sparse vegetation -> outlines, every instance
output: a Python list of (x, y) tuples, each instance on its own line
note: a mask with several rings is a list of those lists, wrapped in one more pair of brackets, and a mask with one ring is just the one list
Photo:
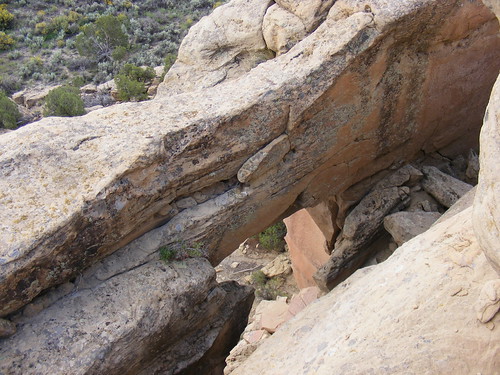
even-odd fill
[(284, 223), (280, 221), (266, 229), (258, 235), (259, 243), (265, 248), (269, 250), (280, 251), (284, 251), (285, 243), (284, 238), (286, 234), (286, 227)]
[[(20, 83), (19, 89), (43, 83), (69, 84), (75, 76), (82, 77), (86, 83), (101, 83), (109, 80), (118, 74), (123, 65), (128, 64), (153, 67), (165, 64), (168, 68), (177, 52), (178, 47), (189, 27), (209, 12), (217, 4), (223, 2), (212, 0), (186, 0), (182, 1), (166, 0), (116, 0), (112, 1), (62, 0), (11, 0), (0, 6), (0, 76), (10, 77)], [(41, 60), (41, 64), (35, 64), (30, 60), (35, 56)]]
[(196, 242), (189, 244), (183, 241), (178, 241), (174, 243), (167, 246), (163, 246), (159, 248), (159, 254), (161, 260), (167, 263), (177, 260), (183, 260), (189, 258), (206, 257), (207, 255), (202, 243)]
[(17, 129), (17, 123), (21, 116), (14, 102), (11, 101), (4, 93), (0, 91), (0, 127), (8, 129)]
[(85, 113), (83, 101), (80, 96), (77, 88), (69, 86), (64, 86), (53, 89), (49, 92), (45, 100), (45, 105), (44, 116), (55, 116), (70, 117), (83, 115)]
[(155, 73), (153, 69), (149, 67), (144, 69), (131, 64), (126, 64), (120, 71), (120, 73), (115, 77), (118, 93), (118, 98), (123, 101), (128, 101), (132, 100), (139, 101), (147, 99), (147, 91), (145, 83), (151, 80), (155, 77)]
[(252, 273), (251, 277), (252, 283), (255, 287), (255, 292), (257, 296), (263, 299), (268, 300), (275, 300), (279, 296), (286, 296), (288, 297), (287, 293), (280, 289), (284, 286), (286, 280), (282, 277), (278, 276), (270, 279), (260, 270), (259, 270)]

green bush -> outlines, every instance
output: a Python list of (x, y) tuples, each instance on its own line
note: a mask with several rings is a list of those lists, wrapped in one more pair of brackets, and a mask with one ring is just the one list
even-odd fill
[(83, 26), (80, 34), (76, 37), (75, 45), (79, 53), (83, 56), (91, 58), (97, 62), (108, 61), (112, 60), (112, 56), (115, 49), (119, 47), (123, 47), (127, 48), (129, 43), (127, 34), (123, 30), (125, 20), (120, 16), (107, 15), (97, 18), (94, 23)]
[(1, 127), (9, 129), (14, 129), (18, 128), (17, 123), (21, 116), (14, 102), (13, 102), (2, 92), (0, 92), (0, 123)]
[(119, 100), (126, 101), (134, 100), (139, 101), (146, 100), (148, 97), (145, 82), (154, 78), (155, 74), (153, 69), (149, 67), (144, 69), (131, 64), (126, 64), (120, 71), (120, 73), (114, 78), (117, 86), (118, 96)]
[(265, 248), (269, 250), (283, 251), (285, 244), (284, 238), (286, 234), (286, 225), (281, 221), (269, 227), (258, 235), (259, 243)]
[(45, 105), (44, 116), (57, 116), (68, 117), (79, 116), (85, 114), (84, 105), (83, 101), (80, 96), (77, 88), (69, 86), (61, 86), (61, 87), (51, 90), (45, 99)]
[(200, 242), (196, 242), (189, 244), (183, 241), (177, 241), (167, 246), (163, 246), (158, 249), (161, 260), (167, 263), (176, 260), (181, 260), (189, 258), (207, 257), (206, 250)]
[(0, 50), (6, 50), (10, 48), (15, 42), (13, 38), (5, 33), (5, 32), (0, 31)]
[(160, 259), (165, 262), (167, 263), (174, 260), (176, 256), (176, 252), (174, 249), (164, 246), (159, 249), (160, 255)]
[(0, 30), (4, 30), (10, 27), (14, 19), (14, 16), (5, 8), (8, 7), (4, 4), (0, 4)]

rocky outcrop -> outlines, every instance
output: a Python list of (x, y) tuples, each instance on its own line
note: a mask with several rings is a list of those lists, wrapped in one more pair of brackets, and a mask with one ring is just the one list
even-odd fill
[[(201, 242), (208, 249), (211, 262), (215, 265), (249, 236), (264, 229), (286, 212), (314, 205), (328, 196), (339, 193), (387, 168), (395, 168), (419, 154), (437, 149), (446, 154), (474, 143), (488, 94), (500, 65), (496, 19), (480, 2), (467, 2), (460, 6), (454, 1), (407, 0), (402, 2), (373, 1), (370, 13), (353, 0), (342, 2), (342, 18), (335, 3), (326, 20), (310, 35), (281, 56), (258, 66), (246, 75), (210, 89), (173, 96), (159, 94), (152, 102), (123, 104), (93, 112), (81, 118), (49, 118), (4, 135), (0, 140), (0, 201), (3, 208), (0, 213), (0, 316), (6, 316), (23, 306), (43, 290), (73, 278), (81, 271), (154, 227), (162, 226), (162, 246), (180, 240)], [(254, 178), (245, 183), (237, 181), (238, 172), (245, 162), (285, 134), (291, 149), (281, 158), (264, 159), (265, 170), (253, 172)], [(215, 185), (224, 184), (224, 193), (195, 206), (183, 208), (176, 203)]]
[[(471, 215), (472, 211), (470, 207), (403, 245), (384, 263), (359, 270), (347, 280), (317, 302), (309, 306), (270, 337), (235, 371), (232, 375), (261, 374), (279, 375), (302, 372), (322, 375), (338, 373), (361, 374), (418, 374), (427, 373), (446, 374), (495, 373), (499, 367), (500, 338), (499, 334), (500, 314), (495, 315), (489, 323), (483, 324), (477, 320), (477, 314), (488, 309), (485, 304), (477, 305), (483, 285), (497, 275), (483, 254), (472, 229)], [(490, 297), (483, 297), (487, 306), (493, 305)]]
[(204, 373), (221, 373), (225, 365), (224, 360), (244, 329), (253, 298), (253, 289), (229, 282), (218, 285), (215, 281), (215, 271), (205, 259), (194, 259), (166, 264), (161, 261), (142, 261), (137, 267), (132, 267), (139, 257), (129, 252), (134, 251), (147, 258), (144, 247), (129, 247), (127, 251), (120, 251), (86, 272), (64, 298), (55, 301), (37, 314), (33, 314), (34, 309), (29, 305), (14, 319), (19, 327), (17, 333), (7, 341), (0, 342), (0, 374), (101, 374)]

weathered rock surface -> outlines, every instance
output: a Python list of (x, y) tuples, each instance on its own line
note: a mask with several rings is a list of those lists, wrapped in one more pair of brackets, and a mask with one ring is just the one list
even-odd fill
[[(215, 271), (205, 259), (194, 259), (168, 264), (158, 261), (147, 262), (125, 272), (120, 272), (121, 267), (133, 258), (121, 251), (85, 274), (74, 291), (32, 317), (18, 317), (18, 332), (9, 339), (0, 340), (0, 374), (118, 374), (187, 373), (200, 374), (199, 369), (203, 367), (203, 373), (222, 372), (225, 357), (236, 343), (246, 324), (246, 320), (253, 300), (252, 289), (229, 282), (218, 285), (215, 281)], [(144, 248), (134, 248), (137, 253), (145, 254)]]
[(16, 325), (13, 323), (9, 321), (4, 319), (0, 319), (0, 339), (3, 338), (11, 336), (16, 333)]
[(442, 205), (449, 208), (455, 203), (472, 188), (472, 186), (442, 172), (438, 169), (430, 166), (422, 167), (425, 177), (422, 182), (423, 188), (437, 200)]
[(263, 20), (263, 36), (268, 48), (273, 51), (278, 55), (285, 53), (298, 42), (306, 36), (306, 27), (300, 18), (294, 14), (282, 8), (278, 5), (274, 4), (267, 11)]
[[(290, 212), (302, 206), (312, 206), (389, 167), (394, 168), (411, 160), (420, 152), (462, 150), (474, 143), (490, 88), (500, 65), (497, 19), (479, 2), (415, 0), (392, 2), (372, 0), (371, 13), (361, 9), (345, 16), (328, 17), (315, 31), (282, 56), (262, 64), (241, 77), (205, 90), (175, 96), (164, 94), (147, 103), (129, 103), (92, 112), (80, 118), (49, 118), (3, 135), (0, 140), (0, 266), (0, 316), (5, 316), (20, 308), (43, 290), (71, 279), (81, 271), (152, 228), (163, 225), (164, 237), (159, 247), (179, 240), (203, 242), (214, 264), (220, 261), (246, 238), (266, 228), (290, 208)], [(291, 150), (273, 167), (247, 184), (238, 183), (236, 176), (242, 165), (260, 150), (286, 132)], [(215, 184), (224, 183), (225, 193), (184, 210), (175, 203)], [(263, 17), (268, 5), (266, 1), (260, 8)], [(358, 1), (347, 1), (356, 9)]]
[(191, 28), (188, 34), (181, 43), (176, 61), (167, 73), (163, 82), (158, 88), (159, 94), (168, 95), (196, 90), (213, 86), (225, 80), (247, 72), (261, 62), (273, 57), (273, 53), (268, 49), (263, 37), (262, 28), (264, 16), (272, 1), (268, 0), (234, 0), (216, 8), (210, 16), (203, 17), (198, 23)]
[(279, 6), (297, 16), (305, 25), (307, 32), (309, 32), (316, 27), (323, 21), (335, 0), (311, 0), (306, 2), (299, 0), (276, 0), (276, 2)]
[(342, 230), (336, 242), (329, 260), (315, 273), (314, 278), (319, 287), (326, 291), (331, 289), (336, 285), (347, 278), (352, 273), (365, 261), (370, 254), (366, 249), (379, 233), (383, 227), (384, 219), (390, 213), (399, 211), (407, 206), (410, 201), (410, 187), (401, 185), (408, 183), (412, 184), (411, 176), (419, 174), (407, 173), (415, 168), (406, 165), (399, 171), (380, 181), (359, 203), (346, 217)]
[(500, 78), (499, 76), (492, 92), (490, 101), (485, 116), (485, 121), (481, 133), (480, 173), (474, 205), (474, 228), (484, 252), (495, 268), (500, 276), (500, 248), (499, 244), (500, 234), (500, 181), (498, 178), (500, 172)]
[(260, 270), (269, 278), (282, 275), (288, 275), (292, 271), (290, 258), (287, 253), (282, 253), (276, 257), (273, 261)]
[(442, 215), (438, 212), (399, 212), (386, 216), (384, 219), (384, 228), (388, 231), (399, 246), (429, 229), (436, 220)]
[(299, 288), (311, 287), (317, 285), (312, 276), (322, 265), (328, 261), (330, 252), (329, 250), (334, 234), (334, 218), (331, 212), (331, 208), (325, 203), (321, 203), (313, 208), (303, 209), (298, 211), (284, 220), (287, 228), (287, 234), (285, 238), (287, 243), (292, 264), (294, 278)]
[(350, 278), (285, 324), (259, 347), (242, 365), (234, 371), (233, 375), (312, 373), (319, 375), (337, 374), (472, 374), (495, 374), (500, 366), (500, 314), (496, 314), (486, 326), (477, 320), (475, 304), (485, 283), (497, 275), (483, 254), (472, 229), (471, 217), (472, 207), (464, 211), (404, 244), (385, 263), (359, 270)]

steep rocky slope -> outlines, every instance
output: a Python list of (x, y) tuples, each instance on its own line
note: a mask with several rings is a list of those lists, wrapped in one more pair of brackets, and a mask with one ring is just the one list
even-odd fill
[[(246, 238), (268, 226), (278, 218), (356, 186), (360, 198), (379, 177), (420, 155), (437, 150), (450, 155), (476, 145), (481, 119), (500, 64), (498, 21), (480, 1), (425, 0), (383, 1), (338, 0), (328, 12), (319, 12), (319, 26), (285, 53), (246, 72), (247, 67), (223, 80), (173, 96), (166, 81), (157, 98), (151, 102), (123, 104), (72, 119), (48, 118), (0, 137), (0, 267), (0, 316), (19, 322), (18, 333), (0, 342), (3, 368), (24, 374), (36, 371), (23, 360), (32, 347), (42, 367), (44, 372), (62, 373), (52, 356), (64, 363), (76, 361), (82, 373), (95, 373), (114, 368), (115, 353), (129, 361), (115, 371), (182, 371), (166, 365), (164, 351), (182, 350), (182, 338), (165, 315), (144, 324), (143, 314), (172, 293), (162, 313), (176, 315), (176, 306), (190, 290), (198, 292), (197, 307), (179, 311), (193, 317), (208, 308), (219, 323), (212, 336), (216, 349), (220, 338), (230, 330), (216, 308), (227, 303), (228, 309), (248, 299), (248, 290), (214, 285), (206, 261), (191, 260), (168, 267), (157, 261), (159, 248), (177, 243), (201, 244), (215, 265)], [(440, 225), (427, 236), (409, 243), (427, 245), (443, 234), (449, 238), (427, 255), (436, 274), (448, 271), (452, 279), (463, 272), (467, 301), (477, 297), (479, 285), (495, 276), (468, 230), (465, 242), (453, 223), (460, 219), (467, 225), (470, 211)], [(396, 298), (386, 310), (394, 316), (441, 308), (440, 299), (456, 307), (451, 291), (435, 279), (432, 272), (413, 273), (411, 260), (425, 270), (423, 256), (414, 249), (392, 258), (392, 271), (409, 277), (392, 291), (398, 295), (408, 295), (409, 305)], [(204, 348), (186, 362), (176, 357), (183, 370), (197, 373), (200, 356), (218, 368), (221, 354), (203, 354)], [(388, 282), (383, 273), (370, 272), (375, 282), (363, 292), (364, 278), (352, 279), (350, 293), (363, 295)], [(78, 350), (56, 351), (80, 335), (82, 329), (90, 333), (81, 340), (92, 354), (78, 355)], [(66, 291), (57, 288), (55, 302), (44, 304), (41, 297), (19, 310), (45, 290), (72, 280)], [(205, 281), (181, 288), (198, 266)], [(72, 321), (75, 305), (89, 306), (80, 322)], [(433, 327), (426, 315), (411, 315), (424, 329)], [(131, 324), (110, 334), (104, 328), (110, 316), (110, 324)], [(423, 284), (440, 292), (424, 301)], [(316, 354), (338, 349), (320, 341)], [(479, 346), (498, 332), (486, 331), (477, 340)], [(242, 36), (228, 28), (226, 44)], [(392, 335), (395, 325), (390, 323), (377, 331)], [(379, 288), (380, 301), (373, 305), (383, 309), (385, 292)], [(31, 331), (40, 332), (40, 342), (31, 344)], [(450, 360), (466, 353), (458, 348), (450, 354)], [(59, 343), (53, 343), (53, 332), (63, 332)], [(447, 255), (456, 259), (457, 267), (444, 262)], [(194, 336), (207, 328), (193, 324)], [(342, 299), (342, 287), (329, 295)], [(47, 308), (31, 319), (39, 304)], [(260, 366), (251, 361), (241, 372)], [(143, 288), (151, 276), (154, 289)], [(472, 321), (465, 308), (458, 315)], [(234, 14), (231, 4), (219, 8)], [(426, 355), (439, 353), (432, 344)], [(258, 15), (262, 26), (267, 10)], [(456, 242), (463, 253), (450, 249)], [(483, 348), (489, 359), (494, 349)], [(134, 341), (138, 330), (144, 341)], [(352, 303), (346, 302), (341, 307), (348, 311)], [(314, 2), (320, 9), (329, 2)], [(235, 18), (228, 16), (228, 24), (233, 26)], [(418, 326), (409, 330), (420, 335)], [(368, 336), (361, 332), (357, 342)], [(264, 2), (252, 0), (258, 8)], [(102, 305), (110, 312), (102, 315)], [(370, 342), (384, 340), (380, 335)]]

